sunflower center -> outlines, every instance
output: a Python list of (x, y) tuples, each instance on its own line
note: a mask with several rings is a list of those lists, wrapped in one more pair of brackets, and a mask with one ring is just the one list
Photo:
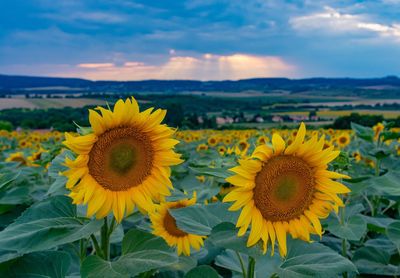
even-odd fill
[(164, 226), (168, 233), (171, 235), (178, 237), (182, 237), (187, 235), (187, 233), (179, 229), (176, 224), (176, 220), (172, 217), (168, 210), (164, 218)]
[(266, 220), (275, 221), (287, 221), (299, 216), (308, 208), (312, 201), (314, 190), (314, 182), (313, 171), (305, 161), (298, 157), (287, 155), (281, 155), (272, 158), (265, 163), (260, 171), (257, 175), (255, 181), (256, 185), (254, 189), (254, 200), (256, 206)]
[(89, 154), (89, 162), (88, 164), (89, 172), (96, 181), (104, 188), (113, 191), (123, 191), (141, 184), (151, 172), (153, 163), (154, 151), (149, 137), (140, 130), (134, 127), (120, 127), (108, 131), (102, 134), (92, 148)]
[(343, 144), (347, 142), (347, 138), (346, 137), (342, 137), (338, 140), (341, 141), (339, 142)]

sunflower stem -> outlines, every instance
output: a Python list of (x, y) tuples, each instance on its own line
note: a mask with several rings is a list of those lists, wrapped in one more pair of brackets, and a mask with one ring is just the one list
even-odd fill
[(101, 245), (104, 257), (105, 260), (109, 260), (109, 242), (110, 234), (108, 230), (108, 220), (106, 216), (104, 219), (104, 223), (101, 229)]
[(247, 272), (248, 278), (255, 278), (255, 266), (256, 262), (254, 258), (253, 257), (249, 257), (248, 271)]
[(89, 237), (91, 237), (94, 247), (95, 250), (97, 255), (101, 257), (102, 258), (104, 258), (102, 250), (100, 247), (100, 246), (95, 236), (93, 234)]
[[(347, 244), (346, 239), (342, 238), (342, 256), (346, 258), (347, 258)], [(340, 224), (343, 225), (345, 224), (345, 207), (342, 207), (340, 211)], [(343, 275), (344, 278), (346, 278), (348, 277), (347, 272), (344, 272)]]
[(235, 251), (240, 263), (242, 271), (243, 277), (243, 278), (247, 278), (246, 270), (244, 264), (243, 260), (239, 252), (237, 251)]

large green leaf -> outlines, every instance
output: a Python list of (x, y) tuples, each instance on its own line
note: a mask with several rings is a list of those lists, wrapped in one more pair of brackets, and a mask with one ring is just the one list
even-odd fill
[(201, 167), (193, 167), (193, 166), (189, 168), (192, 170), (198, 175), (212, 176), (215, 177), (225, 179), (230, 176), (232, 176), (232, 173), (229, 172), (228, 169), (215, 168)]
[(388, 237), (396, 246), (400, 253), (400, 221), (397, 221), (392, 223), (387, 227), (386, 232)]
[(353, 260), (359, 271), (359, 273), (363, 274), (382, 275), (389, 276), (400, 275), (400, 267), (390, 264), (390, 254), (385, 250), (381, 248), (367, 247), (363, 247), (354, 252)]
[(344, 272), (357, 272), (357, 270), (353, 263), (340, 255), (331, 249), (319, 243), (308, 243), (297, 240), (288, 240), (288, 253), (286, 258), (279, 268), (278, 271), (279, 277), (289, 278), (316, 277), (321, 277), (326, 278), (331, 277), (335, 277)]
[(13, 171), (10, 169), (2, 169), (2, 173), (0, 173), (0, 189), (1, 189), (12, 182), (17, 179), (20, 174), (20, 171)]
[(345, 223), (341, 224), (336, 218), (332, 218), (332, 219), (328, 221), (328, 225), (327, 230), (334, 235), (341, 238), (349, 240), (353, 240), (355, 241), (360, 239), (365, 233), (367, 229), (367, 224), (361, 215), (356, 215), (349, 218)]
[(73, 158), (73, 153), (67, 150), (63, 152), (54, 158), (50, 165), (48, 172), (49, 176), (53, 178), (54, 180), (47, 192), (48, 195), (61, 195), (65, 194), (66, 191), (65, 186), (67, 179), (65, 176), (59, 174), (62, 172), (67, 170), (68, 168), (64, 165), (66, 157)]
[[(216, 257), (215, 262), (216, 265), (232, 271), (234, 274), (238, 275), (232, 277), (243, 277), (243, 274), (241, 260), (244, 268), (247, 273), (247, 269), (249, 258), (246, 254), (242, 254), (231, 250), (226, 250)], [(280, 256), (276, 254), (273, 256), (268, 255), (257, 257), (256, 261), (255, 268), (256, 277), (271, 277), (275, 273), (277, 273), (279, 266), (281, 262)]]
[(184, 277), (185, 278), (203, 278), (205, 277), (210, 278), (218, 278), (220, 277), (217, 271), (211, 267), (206, 265), (201, 265), (203, 266), (199, 266), (189, 271)]
[(0, 265), (0, 277), (37, 277), (62, 278), (66, 276), (70, 267), (71, 259), (68, 253), (59, 251), (45, 251), (41, 252), (27, 254), (14, 260), (1, 264)]
[(141, 273), (160, 268), (177, 263), (178, 262), (178, 258), (176, 254), (162, 239), (144, 231), (136, 230), (130, 230), (125, 236), (122, 245), (122, 256), (115, 261), (111, 262), (106, 261), (97, 256), (89, 256), (82, 262), (81, 273), (82, 277), (128, 277), (135, 276)]
[(399, 183), (400, 177), (400, 173), (397, 171), (392, 170), (381, 176), (377, 177), (373, 177), (363, 182), (367, 185), (371, 192), (370, 194), (388, 196), (400, 196), (400, 188)]
[(79, 219), (75, 217), (75, 210), (70, 198), (63, 196), (56, 196), (38, 203), (29, 208), (13, 223), (0, 233), (0, 249), (4, 250), (15, 251), (22, 253), (28, 253), (38, 251), (47, 250), (60, 245), (76, 241), (82, 238), (86, 238), (100, 229), (102, 225), (102, 221), (90, 221), (86, 219)]
[(181, 229), (186, 232), (195, 234), (200, 235), (209, 235), (213, 227), (223, 222), (235, 223), (238, 216), (238, 212), (232, 212), (228, 211), (230, 204), (220, 203), (219, 202), (206, 205), (198, 204), (191, 206), (183, 208), (177, 209), (171, 209), (169, 210), (171, 214), (176, 220), (177, 226)]
[(356, 136), (365, 140), (369, 142), (372, 142), (374, 138), (374, 132), (372, 128), (363, 126), (352, 122), (351, 125), (352, 130), (355, 132)]
[(249, 249), (247, 246), (247, 237), (243, 236), (244, 237), (237, 237), (237, 230), (234, 224), (230, 223), (222, 223), (214, 227), (211, 234), (207, 240), (211, 241), (215, 246), (240, 252), (244, 254), (247, 254), (253, 257), (258, 257), (263, 255), (262, 248), (261, 250), (261, 245), (255, 245)]

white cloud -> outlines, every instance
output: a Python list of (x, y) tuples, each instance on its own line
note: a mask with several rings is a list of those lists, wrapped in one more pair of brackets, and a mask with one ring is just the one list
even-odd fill
[(52, 75), (71, 77), (80, 77), (95, 80), (132, 80), (155, 79), (181, 79), (204, 80), (212, 80), (239, 79), (259, 77), (271, 77), (294, 76), (296, 68), (279, 57), (273, 56), (257, 56), (244, 54), (222, 55), (216, 55), (208, 53), (200, 57), (184, 56), (170, 56), (168, 60), (164, 63), (159, 65), (152, 65), (140, 62), (133, 61), (129, 61), (120, 66), (110, 63), (91, 63), (79, 64), (74, 68)]
[(74, 22), (78, 21), (83, 22), (104, 23), (113, 24), (126, 22), (128, 19), (126, 15), (117, 13), (105, 12), (95, 11), (97, 12), (91, 12), (87, 11), (85, 12), (71, 12), (66, 17), (65, 13), (53, 13), (51, 14), (47, 13), (42, 15), (42, 17), (62, 22)]
[(292, 28), (304, 32), (312, 32), (319, 31), (330, 34), (355, 33), (364, 33), (378, 35), (395, 39), (400, 41), (400, 25), (394, 23), (389, 25), (378, 23), (371, 21), (367, 15), (349, 14), (341, 13), (337, 10), (326, 6), (323, 12), (291, 18), (290, 21)]

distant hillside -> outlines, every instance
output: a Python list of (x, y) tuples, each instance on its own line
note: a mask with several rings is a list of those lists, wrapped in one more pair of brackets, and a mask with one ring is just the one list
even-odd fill
[(92, 81), (83, 79), (73, 78), (37, 77), (0, 75), (0, 93), (5, 94), (11, 94), (29, 92), (47, 93), (51, 91), (51, 93), (60, 92), (65, 93), (81, 91), (82, 92), (160, 92), (173, 93), (197, 91), (204, 92), (218, 91), (221, 92), (238, 92), (251, 90), (265, 92), (269, 92), (279, 90), (283, 90), (293, 93), (312, 91), (328, 91), (343, 90), (370, 91), (372, 95), (376, 95), (377, 91), (382, 92), (393, 91), (388, 94), (398, 96), (400, 89), (400, 78), (393, 76), (381, 78), (358, 79), (350, 78), (317, 78), (299, 79), (277, 78), (264, 78), (248, 79), (233, 81), (206, 81), (184, 80), (155, 80), (133, 81)]

